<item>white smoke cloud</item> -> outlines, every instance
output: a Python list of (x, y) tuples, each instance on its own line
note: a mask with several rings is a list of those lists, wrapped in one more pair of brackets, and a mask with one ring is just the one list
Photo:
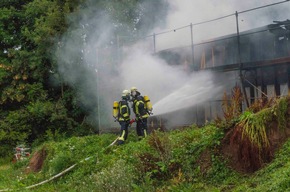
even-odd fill
[[(163, 60), (153, 55), (153, 39), (149, 38), (146, 42), (138, 42), (131, 46), (124, 48), (124, 54), (119, 57), (110, 47), (106, 48), (103, 44), (108, 44), (108, 40), (112, 35), (112, 28), (107, 24), (111, 22), (108, 16), (102, 17), (99, 16), (87, 18), (84, 16), (82, 20), (78, 21), (79, 29), (75, 29), (63, 37), (63, 50), (58, 59), (59, 69), (63, 76), (64, 80), (72, 85), (77, 81), (84, 81), (85, 88), (79, 91), (88, 91), (87, 97), (82, 99), (87, 102), (100, 100), (101, 104), (101, 111), (96, 111), (96, 106), (91, 105), (92, 117), (96, 119), (101, 116), (101, 128), (105, 128), (119, 125), (113, 121), (112, 114), (112, 109), (113, 101), (121, 99), (121, 93), (123, 89), (129, 89), (133, 86), (137, 87), (143, 95), (148, 95), (153, 103), (154, 113), (160, 114), (176, 110), (204, 102), (220, 95), (217, 94), (226, 86), (215, 81), (214, 75), (208, 72), (189, 74), (183, 70), (179, 62), (175, 67), (169, 65)], [(176, 29), (182, 26), (200, 22), (235, 13), (235, 11), (242, 11), (275, 2), (274, 0), (256, 1), (225, 0), (218, 2), (214, 0), (168, 0), (170, 8), (166, 22), (167, 24), (165, 28), (152, 29), (151, 34), (170, 29)], [(254, 27), (270, 23), (274, 20), (283, 20), (290, 18), (289, 3), (271, 7), (256, 12), (256, 15), (248, 14), (239, 15), (241, 30), (245, 30)], [(193, 32), (195, 42), (221, 35), (235, 32), (236, 28), (234, 15), (230, 19), (226, 19), (222, 22), (216, 22), (210, 23), (200, 26), (195, 26)], [(157, 51), (168, 48), (181, 46), (190, 45), (190, 28), (188, 27), (172, 32), (156, 36), (156, 43)], [(97, 70), (94, 79), (88, 80), (87, 74), (83, 73), (79, 69), (69, 65), (72, 56), (81, 49), (84, 53), (84, 59), (88, 65)], [(74, 33), (79, 34), (77, 30), (85, 30), (91, 25), (95, 26), (90, 30), (86, 31), (85, 35), (86, 42), (83, 49), (74, 39)], [(116, 48), (117, 45), (112, 43), (112, 47)], [(169, 105), (173, 101), (176, 105)], [(94, 29), (98, 29), (97, 33)]]
[[(219, 18), (240, 12), (251, 9), (264, 6), (282, 1), (275, 0), (255, 1), (225, 0), (221, 1), (209, 0), (177, 0), (179, 1), (169, 0), (170, 10), (166, 21), (167, 25), (163, 28), (159, 28), (153, 29), (152, 33), (163, 33), (156, 36), (157, 48), (159, 50), (167, 49), (178, 46), (185, 46), (191, 44), (190, 23), (194, 24)], [(252, 11), (239, 14), (239, 24), (240, 32), (270, 24), (276, 20), (285, 20), (290, 18), (290, 2), (279, 4)], [(211, 22), (193, 26), (193, 38), (195, 44), (201, 41), (229, 34), (236, 33), (236, 19), (235, 15)], [(172, 32), (163, 34), (165, 31), (172, 31)], [(175, 32), (172, 30), (177, 29)]]
[[(253, 1), (225, 0), (223, 1), (207, 0), (206, 1), (200, 0), (195, 1), (187, 0), (181, 0), (179, 1), (169, 0), (172, 10), (168, 18), (168, 28), (176, 28), (179, 26), (186, 25), (190, 23), (196, 23), (208, 20), (219, 18), (227, 15), (234, 14), (236, 11), (239, 12), (276, 3), (283, 1), (275, 0)], [(279, 4), (252, 11), (245, 13), (241, 13), (239, 17), (247, 18), (248, 26), (252, 28), (261, 25), (265, 25), (274, 20), (286, 19), (290, 17), (289, 16), (290, 2)], [(259, 17), (255, 17), (255, 15), (259, 15)], [(220, 27), (216, 26), (217, 30)], [(232, 18), (235, 20), (235, 17)]]
[(139, 91), (144, 95), (149, 95), (152, 101), (155, 102), (160, 99), (164, 97), (173, 91), (181, 87), (188, 79), (187, 75), (183, 69), (179, 66), (170, 66), (163, 60), (153, 55), (149, 52), (143, 49), (139, 45), (135, 45), (127, 50), (127, 56), (121, 64), (120, 73), (125, 87), (129, 89), (133, 86), (138, 88)]

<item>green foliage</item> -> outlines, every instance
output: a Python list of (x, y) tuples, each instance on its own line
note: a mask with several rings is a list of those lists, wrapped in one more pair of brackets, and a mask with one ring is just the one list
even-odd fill
[[(49, 138), (54, 140), (56, 138), (60, 139), (76, 133), (77, 123), (71, 118), (67, 118), (67, 111), (65, 107), (60, 103), (53, 103), (49, 101), (37, 101), (28, 105), (24, 109), (9, 112), (5, 119), (1, 120), (0, 129), (0, 141), (1, 145), (0, 148), (1, 154), (11, 156), (11, 151), (8, 155), (7, 149), (11, 149), (19, 142), (24, 142), (28, 141), (29, 143), (36, 142), (40, 143)], [(84, 131), (81, 126), (79, 130)]]
[(29, 158), (25, 158), (27, 159), (24, 159), (20, 161), (15, 162), (12, 166), (12, 167), (14, 170), (18, 170), (26, 166), (29, 162)]
[(173, 159), (172, 158), (172, 141), (171, 143), (169, 136), (168, 138), (168, 133), (161, 132), (157, 130), (158, 131), (153, 131), (151, 135), (150, 134), (146, 141), (150, 150), (142, 153), (138, 154), (138, 157), (139, 161), (136, 169), (140, 174), (144, 182), (149, 178), (154, 179), (158, 178), (158, 182), (160, 182), (167, 179), (172, 176), (170, 175), (177, 170), (179, 166), (177, 162)]
[[(57, 91), (50, 86), (49, 77), (54, 66), (51, 56), (51, 51), (55, 48), (55, 44), (63, 33), (67, 30), (68, 25), (67, 20), (67, 14), (77, 9), (78, 5), (84, 1), (73, 1), (69, 0), (61, 1), (56, 0), (52, 1), (46, 0), (37, 1), (31, 0), (21, 2), (17, 0), (4, 2), (4, 6), (0, 8), (0, 47), (2, 51), (0, 54), (0, 81), (0, 112), (2, 124), (1, 127), (0, 150), (1, 154), (8, 154), (4, 152), (4, 148), (13, 146), (18, 141), (27, 140), (32, 143), (36, 138), (38, 142), (45, 140), (45, 133), (51, 133), (50, 137), (56, 134), (60, 135), (66, 133), (66, 135), (76, 134), (77, 135), (85, 135), (91, 133), (92, 127), (86, 123), (81, 124), (84, 118), (84, 113), (78, 103), (74, 103), (69, 100), (63, 99), (64, 93)], [(70, 92), (70, 88), (61, 90)], [(5, 141), (11, 140), (10, 144)], [(75, 94), (73, 98), (78, 97)], [(74, 110), (69, 109), (74, 108)]]
[[(45, 148), (47, 155), (41, 172), (27, 174), (26, 169), (29, 162), (25, 161), (9, 166), (0, 166), (0, 188), (20, 189), (26, 191), (23, 187), (48, 179), (75, 163), (78, 165), (73, 170), (57, 180), (39, 187), (34, 191), (94, 191), (98, 189), (105, 191), (219, 191), (235, 188), (237, 189), (266, 191), (270, 189), (277, 191), (286, 191), (289, 187), (289, 162), (289, 143), (287, 143), (273, 165), (258, 173), (259, 178), (247, 177), (240, 186), (241, 177), (226, 167), (225, 162), (216, 154), (223, 136), (223, 130), (212, 124), (202, 128), (198, 128), (194, 126), (182, 131), (174, 131), (170, 133), (155, 132), (145, 139), (139, 142), (135, 139), (130, 140), (126, 145), (106, 147), (115, 139), (116, 135), (109, 135), (78, 137), (69, 137), (73, 135), (84, 135), (92, 133), (92, 127), (85, 122), (86, 113), (85, 108), (90, 107), (95, 108), (97, 101), (89, 102), (86, 98), (95, 98), (93, 90), (87, 95), (76, 93), (90, 88), (92, 81), (88, 83), (80, 83), (83, 78), (82, 74), (88, 74), (87, 78), (91, 80), (94, 72), (85, 67), (82, 50), (84, 38), (84, 34), (94, 31), (101, 32), (93, 23), (81, 30), (78, 25), (83, 21), (83, 14), (90, 18), (100, 17), (107, 12), (114, 21), (110, 23), (114, 31), (106, 44), (116, 43), (116, 34), (135, 36), (145, 33), (151, 28), (148, 24), (162, 23), (166, 11), (167, 2), (151, 0), (147, 2), (134, 0), (126, 1), (108, 1), (90, 0), (85, 2), (81, 0), (76, 1), (72, 0), (32, 0), (24, 1), (17, 0), (4, 2), (0, 9), (0, 61), (0, 92), (0, 157), (13, 155), (13, 148), (17, 143), (25, 141), (34, 142), (34, 147), (41, 144), (37, 150)], [(276, 114), (280, 129), (284, 129), (287, 123), (285, 115), (285, 101), (280, 101), (279, 107), (256, 113), (245, 113), (241, 118), (240, 125), (245, 127), (244, 133), (258, 146), (267, 146), (266, 125)], [(55, 58), (50, 55), (56, 50), (56, 54), (63, 54), (74, 55), (67, 60), (60, 60), (73, 68), (63, 68), (64, 71), (78, 69), (78, 74), (74, 78), (78, 81), (70, 87), (66, 84), (67, 80), (60, 76), (56, 70)], [(226, 113), (229, 118), (232, 114), (236, 119), (240, 112), (239, 103), (240, 95), (236, 93), (235, 102), (231, 109), (228, 103)], [(79, 47), (78, 51), (67, 53), (65, 49), (67, 39), (61, 37), (64, 33), (74, 40)], [(52, 74), (58, 82), (52, 86), (50, 81)]]
[(17, 112), (10, 112), (5, 119), (1, 120), (0, 121), (0, 156), (3, 157), (8, 156), (12, 157), (13, 153), (13, 148), (18, 144), (16, 143), (24, 142), (28, 137), (30, 133), (30, 129), (29, 125), (26, 124), (28, 115), (26, 111), (22, 109), (21, 113)]
[(167, 162), (171, 159), (172, 153), (172, 144), (168, 136), (168, 133), (162, 132), (157, 130), (152, 132), (148, 139), (148, 143), (150, 147), (151, 147), (155, 150), (162, 161)]
[(224, 160), (219, 156), (213, 154), (212, 156), (211, 154), (211, 161), (212, 163), (210, 168), (207, 172), (205, 176), (205, 178), (208, 178), (207, 182), (217, 186), (221, 183), (222, 183), (225, 185), (226, 185), (236, 179), (240, 179), (239, 178), (238, 174), (234, 172), (229, 168)]
[(106, 168), (102, 171), (95, 174), (94, 176), (96, 184), (96, 189), (101, 192), (104, 191), (120, 192), (127, 191), (132, 191), (133, 187), (132, 188), (132, 183), (136, 178), (136, 172), (134, 171), (134, 167), (131, 166), (133, 165), (127, 165), (126, 161), (122, 159), (118, 159), (111, 167)]
[(279, 129), (284, 130), (286, 129), (287, 125), (287, 116), (288, 102), (289, 98), (285, 97), (287, 98), (282, 98), (277, 101), (277, 103), (274, 108), (274, 115), (276, 116), (278, 124)]
[(289, 164), (290, 152), (289, 154), (290, 148), (290, 140), (288, 140), (279, 151), (275, 156), (275, 158), (273, 162), (265, 167), (265, 168), (259, 171), (253, 176), (253, 180), (248, 182), (248, 184), (255, 183), (254, 187), (251, 188), (253, 189), (248, 189), (248, 191), (274, 191), (281, 192), (288, 191), (290, 187), (290, 176), (289, 178), (290, 171), (289, 167), (290, 163)]
[(251, 113), (252, 112), (247, 111), (242, 115), (241, 116), (238, 126), (243, 127), (243, 136), (245, 136), (249, 138), (252, 144), (253, 144), (259, 148), (265, 147), (269, 147), (269, 142), (266, 131), (266, 124), (273, 118), (271, 109), (265, 109), (255, 114)]
[(50, 170), (49, 168), (49, 173), (52, 175), (54, 175), (66, 169), (67, 167), (67, 165), (69, 165), (73, 164), (74, 158), (70, 152), (68, 151), (64, 151), (56, 155), (51, 163)]
[(220, 145), (220, 141), (223, 136), (223, 131), (214, 126), (210, 124), (201, 129), (196, 127), (194, 127), (181, 131), (177, 131), (177, 133), (172, 135), (171, 137), (174, 142), (173, 155), (175, 159), (176, 157), (176, 162), (178, 162), (182, 165), (181, 169), (184, 179), (190, 182), (197, 182), (205, 176), (207, 171), (206, 169), (202, 170), (200, 166), (204, 163), (210, 165), (211, 163), (210, 157), (214, 152), (215, 148)]
[[(93, 30), (95, 34), (100, 34), (103, 29), (88, 21), (85, 28), (79, 28), (84, 20), (83, 15), (89, 18), (102, 17), (107, 14), (113, 21), (108, 23), (114, 31), (105, 44), (110, 46), (112, 42), (116, 43), (116, 34), (135, 35), (137, 30), (146, 32), (152, 23), (162, 23), (167, 9), (167, 2), (162, 0), (146, 2), (134, 0), (123, 2), (116, 1), (82, 0), (52, 0), (31, 0), (23, 1), (15, 0), (1, 2), (0, 13), (0, 46), (1, 50), (0, 57), (0, 120), (3, 124), (1, 126), (0, 141), (1, 145), (0, 150), (4, 155), (4, 149), (11, 147), (15, 142), (25, 140), (39, 143), (48, 138), (56, 137), (60, 138), (70, 135), (86, 135), (96, 132), (99, 128), (95, 119), (91, 114), (95, 114), (98, 103), (93, 99), (86, 98), (96, 98), (96, 91), (91, 89), (91, 85), (95, 83), (94, 79), (95, 73), (86, 65), (83, 54), (84, 40), (96, 38), (89, 36)], [(61, 71), (77, 70), (75, 83), (68, 85)], [(58, 54), (63, 55), (70, 54), (69, 61), (57, 60), (61, 63), (68, 63), (72, 68), (61, 69), (56, 62)], [(73, 40), (79, 48), (77, 51), (67, 53), (66, 43), (68, 39), (64, 38), (64, 34)], [(87, 83), (82, 83), (84, 78), (83, 74), (86, 74)], [(58, 81), (52, 85), (51, 79)], [(11, 145), (6, 142), (11, 139)], [(113, 56), (108, 58), (114, 60)], [(146, 28), (142, 29), (145, 24)]]
[(47, 99), (47, 95), (48, 95), (46, 91), (42, 89), (44, 88), (43, 87), (42, 84), (38, 83), (33, 83), (35, 84), (28, 84), (26, 85), (26, 89), (27, 91), (25, 95), (26, 95), (28, 101), (37, 101), (41, 100), (42, 101)]
[(269, 142), (267, 132), (267, 128), (269, 124), (270, 123), (274, 121), (278, 121), (278, 127), (284, 131), (287, 125), (287, 98), (282, 98), (278, 100), (276, 100), (276, 105), (266, 108), (263, 109), (258, 112), (254, 113), (250, 111), (245, 111), (240, 117), (239, 122), (237, 125), (238, 127), (242, 127), (243, 135), (243, 137), (247, 137), (251, 142), (252, 144), (256, 146), (260, 149), (265, 147), (269, 147)]
[[(14, 173), (9, 176), (10, 180), (4, 179), (0, 181), (0, 189), (7, 188), (20, 188), (40, 182), (51, 177), (76, 163), (76, 167), (64, 175), (60, 178), (34, 189), (34, 191), (64, 191), (74, 189), (74, 191), (84, 191), (88, 190), (97, 191), (189, 191), (239, 191), (243, 190), (252, 191), (268, 191), (268, 189), (272, 189), (276, 191), (286, 191), (289, 187), (288, 164), (290, 145), (288, 141), (277, 155), (273, 163), (261, 170), (255, 175), (241, 175), (230, 169), (218, 153), (217, 149), (223, 136), (223, 131), (213, 125), (207, 125), (206, 127), (200, 128), (193, 126), (184, 130), (177, 130), (167, 133), (157, 132), (153, 134), (141, 141), (131, 139), (124, 145), (107, 147), (116, 137), (116, 135), (109, 134), (81, 137), (74, 137), (58, 142), (52, 141), (36, 148), (34, 152), (45, 148), (47, 155), (41, 173), (26, 174), (23, 170), (29, 162), (24, 162), (13, 167), (15, 168), (5, 168), (6, 171), (0, 171), (0, 178), (6, 178), (7, 172)], [(138, 137), (131, 132), (130, 137)], [(148, 161), (139, 157), (146, 157)]]

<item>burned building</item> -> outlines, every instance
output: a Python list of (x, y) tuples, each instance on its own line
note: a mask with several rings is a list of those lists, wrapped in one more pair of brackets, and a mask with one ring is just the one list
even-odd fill
[[(171, 65), (184, 65), (184, 69), (190, 71), (210, 70), (222, 76), (236, 77), (231, 84), (235, 85), (238, 84), (242, 87), (244, 96), (243, 109), (245, 109), (257, 99), (263, 97), (268, 98), (288, 95), (290, 90), (290, 20), (282, 21), (275, 21), (271, 24), (257, 28), (200, 42), (188, 47), (176, 48), (164, 50), (157, 53), (158, 56), (164, 59)], [(217, 100), (212, 100), (199, 106), (195, 106), (178, 112), (180, 115), (191, 114), (190, 122), (184, 121), (184, 125), (192, 123), (202, 124), (215, 118), (222, 115), (221, 102)], [(171, 119), (172, 114), (166, 114), (167, 118), (157, 117), (152, 118), (151, 123), (151, 127), (162, 127), (162, 124)], [(230, 95), (230, 88), (226, 90)], [(181, 123), (175, 123), (181, 125)]]

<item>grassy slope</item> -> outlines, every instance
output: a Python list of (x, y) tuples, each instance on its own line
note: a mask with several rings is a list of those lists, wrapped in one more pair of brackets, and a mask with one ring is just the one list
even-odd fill
[(62, 142), (48, 142), (34, 151), (45, 149), (48, 155), (41, 172), (37, 173), (27, 173), (26, 169), (28, 161), (15, 164), (11, 166), (7, 165), (0, 166), (0, 190), (8, 188), (13, 189), (21, 189), (21, 191), (25, 191), (24, 187), (32, 185), (47, 179), (76, 163), (76, 167), (61, 177), (55, 180), (35, 188), (34, 191), (158, 191), (270, 191), (285, 191), (290, 188), (290, 140), (285, 143), (273, 162), (253, 175), (242, 175), (227, 167), (220, 157), (217, 150), (224, 132), (212, 125), (208, 125), (202, 128), (193, 127), (180, 131), (174, 131), (167, 133), (158, 132), (141, 141), (137, 141), (136, 136), (133, 130), (130, 131), (128, 142), (122, 146), (116, 146), (106, 147), (115, 139), (115, 135), (106, 134), (98, 136), (91, 136), (79, 138), (71, 138)]

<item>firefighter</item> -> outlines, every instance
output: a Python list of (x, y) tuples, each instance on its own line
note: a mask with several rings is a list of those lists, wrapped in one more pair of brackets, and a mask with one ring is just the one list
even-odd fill
[(128, 101), (130, 100), (130, 92), (127, 90), (123, 90), (121, 100), (118, 102), (114, 101), (113, 114), (114, 118), (118, 121), (121, 127), (121, 130), (119, 138), (118, 136), (117, 144), (119, 145), (124, 144), (125, 140), (126, 141), (128, 134), (128, 128), (130, 124), (130, 109)]
[[(136, 130), (137, 134), (140, 140), (142, 137), (146, 137), (148, 133), (147, 130), (147, 120), (152, 110), (152, 106), (148, 97), (149, 96), (145, 96), (143, 97), (136, 87), (132, 87), (131, 90), (131, 95), (133, 104), (132, 106), (134, 114), (135, 112)], [(148, 100), (143, 99), (146, 97)]]

